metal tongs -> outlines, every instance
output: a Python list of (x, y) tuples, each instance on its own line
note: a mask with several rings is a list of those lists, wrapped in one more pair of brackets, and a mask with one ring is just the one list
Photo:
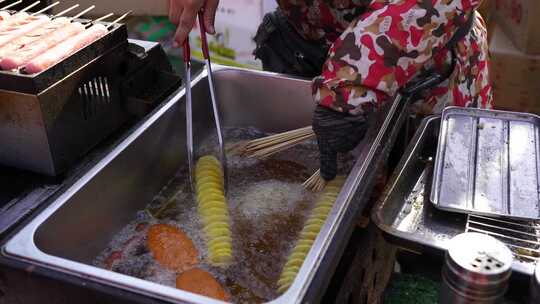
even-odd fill
[[(219, 111), (214, 87), (213, 76), (206, 34), (206, 28), (203, 19), (203, 11), (201, 10), (198, 15), (200, 35), (201, 37), (201, 46), (208, 75), (207, 75), (211, 99), (215, 124), (218, 138), (220, 160), (223, 168), (224, 178), (224, 187), (225, 193), (227, 192), (228, 180), (228, 175), (227, 162), (225, 152), (223, 136)], [(194, 154), (193, 130), (192, 109), (191, 78), (191, 55), (189, 41), (187, 37), (183, 45), (183, 53), (185, 69), (185, 81), (186, 103), (186, 127), (188, 160), (190, 183), (193, 191), (195, 191), (195, 186), (194, 171), (195, 167)]]

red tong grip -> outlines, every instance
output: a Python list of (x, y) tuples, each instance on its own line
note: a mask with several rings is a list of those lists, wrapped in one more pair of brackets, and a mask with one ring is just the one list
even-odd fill
[(183, 46), (183, 55), (184, 63), (189, 63), (191, 60), (191, 54), (190, 50), (189, 37), (184, 41)]
[(206, 59), (210, 58), (207, 40), (206, 33), (206, 28), (204, 24), (204, 13), (202, 9), (198, 14), (199, 27), (200, 31), (201, 41), (201, 46), (204, 58)]

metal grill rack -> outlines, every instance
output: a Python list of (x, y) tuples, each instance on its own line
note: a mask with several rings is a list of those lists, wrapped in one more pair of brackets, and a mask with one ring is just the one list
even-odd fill
[(475, 232), (487, 234), (500, 240), (506, 244), (512, 251), (516, 259), (526, 262), (536, 262), (540, 260), (540, 221), (523, 221), (494, 218), (476, 215), (468, 215), (466, 227), (466, 232)]

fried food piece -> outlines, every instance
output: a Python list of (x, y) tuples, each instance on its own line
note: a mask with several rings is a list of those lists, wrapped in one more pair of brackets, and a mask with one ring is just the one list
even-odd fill
[(176, 280), (176, 287), (183, 290), (194, 293), (224, 301), (229, 301), (230, 297), (229, 295), (217, 280), (209, 273), (199, 268), (194, 268), (187, 271), (178, 276)]
[(150, 227), (148, 231), (147, 245), (153, 256), (156, 261), (163, 266), (179, 273), (191, 268), (199, 263), (198, 257), (199, 253), (191, 239), (182, 231), (174, 226), (163, 224), (157, 224)]

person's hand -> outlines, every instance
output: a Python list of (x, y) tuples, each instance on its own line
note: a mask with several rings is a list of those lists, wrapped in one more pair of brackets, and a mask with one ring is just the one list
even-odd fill
[(313, 130), (317, 138), (320, 155), (320, 169), (321, 177), (327, 182), (333, 180), (337, 174), (337, 153), (344, 153), (353, 150), (360, 142), (363, 138), (367, 130), (367, 121), (365, 114), (355, 115), (338, 112), (326, 107), (318, 105), (314, 111), (313, 124)]
[(198, 13), (202, 8), (204, 11), (203, 19), (208, 34), (215, 34), (214, 22), (219, 0), (169, 0), (169, 20), (178, 27), (174, 38), (174, 45), (178, 46), (182, 45), (188, 36), (195, 23)]

